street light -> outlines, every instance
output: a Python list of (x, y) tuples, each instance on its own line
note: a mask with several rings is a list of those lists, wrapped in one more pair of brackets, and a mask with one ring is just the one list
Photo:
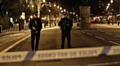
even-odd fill
[(108, 6), (110, 6), (110, 3), (108, 3)]
[(113, 0), (110, 1), (111, 5), (112, 9), (111, 8), (112, 14), (112, 26), (113, 24), (114, 18), (113, 20), (114, 14), (113, 4)]
[(66, 12), (66, 9), (64, 9), (64, 12)]
[(47, 0), (43, 0), (43, 3), (47, 2), (45, 1)]
[(56, 7), (59, 8), (59, 6)]
[(111, 0), (111, 3), (113, 3), (113, 0)]
[(62, 10), (62, 7), (60, 7), (60, 10)]
[(56, 7), (56, 4), (54, 4), (54, 7)]

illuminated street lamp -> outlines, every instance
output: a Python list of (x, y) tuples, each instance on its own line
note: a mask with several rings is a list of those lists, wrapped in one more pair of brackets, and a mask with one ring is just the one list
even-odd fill
[(111, 3), (113, 3), (113, 0), (111, 0)]
[(54, 4), (54, 7), (56, 7), (56, 4)]
[(108, 3), (108, 6), (110, 6), (110, 3)]
[(112, 14), (112, 26), (114, 23), (113, 24), (114, 19), (113, 21), (114, 12), (113, 5), (113, 0), (110, 0), (111, 5), (112, 9), (111, 8)]
[(72, 12), (69, 13), (72, 14)]
[(64, 12), (66, 12), (66, 9), (64, 9)]
[(43, 0), (43, 3), (47, 2), (45, 1), (47, 0)]
[(110, 3), (108, 3), (106, 9), (107, 11), (108, 7), (109, 9)]
[(73, 12), (73, 15), (75, 15), (75, 12)]
[(60, 7), (60, 10), (62, 10), (62, 7)]
[(59, 8), (59, 6), (56, 7)]

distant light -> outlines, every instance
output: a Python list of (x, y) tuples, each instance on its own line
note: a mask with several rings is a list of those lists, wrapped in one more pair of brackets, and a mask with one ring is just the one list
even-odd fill
[(111, 3), (113, 3), (113, 0), (111, 0)]
[(8, 12), (5, 13), (8, 15)]
[(59, 18), (56, 19), (59, 20)]
[(63, 9), (61, 12), (63, 13)]
[(64, 12), (66, 12), (66, 9), (64, 9)]
[(59, 6), (56, 7), (59, 8)]
[(69, 13), (72, 14), (72, 12)]
[(110, 6), (110, 3), (108, 3), (108, 6)]
[(91, 14), (92, 16), (94, 15), (92, 14)]
[(47, 0), (43, 0), (44, 4), (46, 1)]
[(51, 2), (49, 2), (49, 6), (51, 7)]
[(31, 14), (30, 18), (32, 19), (33, 17)]
[(115, 15), (118, 16), (120, 16), (120, 14)]
[(13, 25), (14, 23), (13, 18), (11, 16), (10, 21)]
[(51, 10), (48, 11), (51, 12)]
[(73, 14), (74, 16), (75, 12), (73, 12)]
[(62, 7), (60, 7), (60, 10), (62, 10)]
[(42, 20), (46, 20), (46, 17), (42, 17)]
[(31, 6), (34, 7), (34, 5)]
[(54, 4), (54, 7), (56, 7), (56, 4)]
[(29, 7), (30, 7), (30, 5), (26, 6)]

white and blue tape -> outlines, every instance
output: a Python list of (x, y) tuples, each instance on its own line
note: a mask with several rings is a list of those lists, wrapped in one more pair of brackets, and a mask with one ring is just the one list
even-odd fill
[(36, 51), (37, 52), (33, 51), (29, 51), (31, 52), (26, 51), (22, 52), (12, 52), (0, 53), (0, 63), (15, 62), (31, 61), (42, 60), (46, 60), (61, 59), (76, 58), (91, 57), (99, 56), (112, 55), (116, 55), (120, 54), (120, 46), (109, 46), (107, 47), (99, 47), (85, 48), (81, 48), (67, 49), (50, 50), (46, 50)]

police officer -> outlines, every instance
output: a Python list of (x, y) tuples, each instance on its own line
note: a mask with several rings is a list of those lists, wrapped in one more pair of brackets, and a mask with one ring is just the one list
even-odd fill
[(70, 33), (73, 25), (72, 20), (67, 17), (67, 13), (62, 14), (64, 15), (64, 18), (61, 18), (60, 23), (59, 21), (58, 25), (61, 29), (61, 33), (62, 37), (61, 35), (62, 43), (61, 48), (65, 48), (64, 47), (65, 38), (67, 37), (68, 44), (68, 48), (71, 48), (71, 42), (70, 44), (71, 37)]
[[(38, 50), (39, 43), (40, 37), (40, 32), (42, 28), (42, 24), (41, 19), (37, 17), (38, 15), (36, 11), (33, 15), (33, 19), (30, 20), (29, 27), (31, 31), (31, 45), (32, 51)], [(34, 46), (34, 42), (36, 38), (36, 44)]]

